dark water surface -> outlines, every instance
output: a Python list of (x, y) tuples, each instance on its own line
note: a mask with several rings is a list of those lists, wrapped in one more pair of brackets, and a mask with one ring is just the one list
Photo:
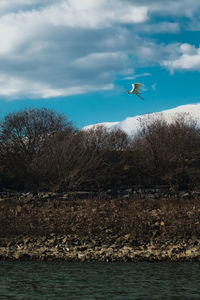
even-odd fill
[(77, 263), (55, 262), (0, 262), (0, 299), (98, 299), (194, 299), (200, 299), (200, 264), (196, 263), (175, 263), (171, 264), (163, 263)]

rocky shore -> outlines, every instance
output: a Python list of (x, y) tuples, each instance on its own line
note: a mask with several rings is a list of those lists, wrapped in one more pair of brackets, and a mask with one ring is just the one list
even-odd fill
[(52, 234), (51, 236), (47, 237), (32, 238), (28, 237), (18, 237), (10, 239), (1, 239), (0, 244), (0, 260), (37, 260), (44, 261), (60, 260), (67, 261), (114, 262), (129, 262), (148, 261), (152, 262), (161, 261), (196, 261), (200, 262), (200, 240), (192, 239), (179, 241), (175, 240), (166, 242), (162, 244), (150, 243), (133, 246), (128, 236), (119, 237), (114, 240), (110, 238), (110, 243), (103, 241), (91, 240), (86, 237), (81, 239), (75, 236), (56, 236)]
[(134, 196), (111, 199), (99, 197), (88, 199), (72, 198), (56, 193), (47, 193), (37, 195), (27, 194), (2, 194), (0, 204), (0, 260), (53, 260), (76, 261), (120, 262), (157, 261), (200, 261), (200, 202), (198, 196), (191, 197), (189, 193), (184, 193), (184, 197), (158, 197), (158, 191), (155, 197)]

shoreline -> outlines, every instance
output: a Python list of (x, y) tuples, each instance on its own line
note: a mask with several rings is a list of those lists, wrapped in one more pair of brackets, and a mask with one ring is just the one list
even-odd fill
[(118, 262), (159, 261), (196, 261), (200, 262), (200, 206), (199, 195), (192, 198), (189, 194), (184, 194), (184, 198), (172, 196), (157, 195), (153, 199), (148, 192), (146, 197), (139, 195), (112, 199), (99, 197), (86, 199), (73, 198), (57, 193), (45, 193), (41, 195), (25, 194), (15, 194), (4, 195), (0, 203), (0, 260), (42, 260), (51, 261), (55, 260), (72, 261)]
[(168, 241), (164, 243), (154, 242), (143, 244), (138, 243), (138, 246), (132, 246), (133, 241), (128, 240), (128, 237), (119, 237), (115, 241), (113, 237), (106, 241), (102, 241), (102, 245), (99, 240), (91, 240), (87, 238), (80, 239), (75, 236), (59, 236), (51, 235), (49, 238), (45, 237), (29, 237), (1, 238), (0, 243), (0, 261), (8, 261), (19, 260), (30, 261), (64, 261), (73, 262), (77, 261), (84, 262), (140, 262), (144, 261), (151, 262), (160, 262), (164, 261), (171, 262), (200, 262), (200, 240), (187, 240)]

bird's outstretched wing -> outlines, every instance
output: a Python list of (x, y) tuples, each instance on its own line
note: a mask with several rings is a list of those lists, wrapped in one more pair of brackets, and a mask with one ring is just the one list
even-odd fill
[(144, 85), (140, 83), (134, 83), (136, 84), (132, 84), (134, 93), (136, 94), (140, 94), (139, 93), (140, 86)]
[(135, 84), (132, 84), (132, 90), (129, 92), (132, 93), (133, 92), (135, 88)]

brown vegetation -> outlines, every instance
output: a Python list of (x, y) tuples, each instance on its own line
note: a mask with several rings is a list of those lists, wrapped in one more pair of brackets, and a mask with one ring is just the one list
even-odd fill
[(9, 114), (1, 121), (0, 128), (0, 185), (1, 189), (30, 190), (34, 191), (43, 190), (61, 191), (77, 190), (100, 191), (110, 189), (123, 189), (139, 185), (143, 187), (166, 184), (175, 190), (184, 189), (198, 189), (200, 182), (200, 132), (196, 122), (186, 114), (177, 116), (170, 124), (163, 118), (146, 118), (141, 123), (141, 127), (135, 136), (129, 138), (122, 130), (109, 131), (101, 126), (85, 131), (75, 129), (72, 124), (65, 117), (47, 109), (25, 109), (27, 110)]
[(169, 240), (198, 239), (200, 227), (200, 203), (197, 198), (181, 200), (173, 197), (164, 199), (151, 200), (143, 198), (132, 197), (127, 199), (119, 198), (118, 199), (96, 198), (82, 200), (72, 199), (63, 199), (59, 198), (59, 194), (42, 198), (38, 195), (30, 199), (22, 196), (14, 200), (8, 198), (0, 202), (0, 237), (27, 236), (31, 237), (55, 235), (74, 235), (80, 238), (98, 239), (103, 241), (112, 237), (116, 240), (120, 237), (128, 235), (129, 239), (134, 243), (150, 243), (151, 241), (161, 243)]
[[(0, 213), (0, 259), (57, 259), (111, 261), (120, 260), (124, 261), (153, 260), (199, 260), (200, 204), (199, 200), (200, 176), (200, 131), (195, 121), (187, 115), (179, 115), (170, 124), (163, 118), (146, 118), (141, 123), (141, 127), (135, 136), (129, 137), (121, 130), (109, 131), (101, 126), (86, 131), (78, 130), (64, 116), (45, 109), (40, 110), (30, 109), (7, 115), (0, 123)], [(78, 192), (82, 199), (77, 198)], [(139, 194), (137, 190), (144, 191)]]

